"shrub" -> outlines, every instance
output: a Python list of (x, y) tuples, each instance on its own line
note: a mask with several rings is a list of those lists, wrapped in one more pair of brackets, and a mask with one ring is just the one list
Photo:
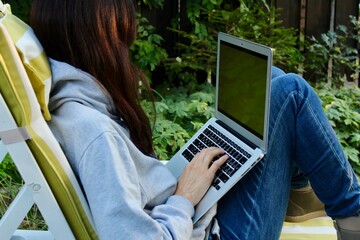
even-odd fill
[(345, 154), (351, 164), (358, 175), (360, 176), (360, 100), (360, 89), (354, 86), (350, 87), (345, 86), (340, 88), (332, 88), (326, 85), (325, 86), (317, 90), (317, 92), (322, 101), (324, 110), (343, 148)]
[[(274, 63), (288, 71), (299, 72), (298, 66), (301, 60), (301, 55), (298, 49), (298, 39), (296, 30), (289, 28), (281, 27), (281, 21), (277, 20), (281, 10), (269, 6), (266, 1), (253, 1), (239, 0), (237, 4), (229, 4), (228, 1), (187, 1), (186, 3), (186, 11), (190, 24), (190, 28), (182, 30), (178, 25), (173, 26), (172, 30), (178, 33), (182, 40), (177, 43), (181, 54), (175, 59), (173, 58), (168, 60), (166, 67), (170, 80), (186, 84), (192, 81), (199, 82), (210, 81), (214, 79), (215, 74), (217, 39), (217, 35), (219, 31), (227, 33), (270, 46), (275, 49)], [(204, 74), (199, 76), (199, 72), (203, 72)]]
[[(360, 68), (358, 57), (359, 52), (358, 49), (350, 45), (350, 43), (360, 44), (360, 38), (358, 33), (360, 30), (360, 21), (353, 16), (349, 16), (350, 27), (342, 25), (337, 26), (337, 32), (330, 31), (322, 34), (319, 40), (314, 37), (307, 39), (305, 46), (305, 68), (313, 74), (307, 80), (319, 82), (328, 82), (334, 85), (342, 86), (346, 80), (349, 81), (353, 81), (357, 79)], [(347, 75), (345, 75), (343, 71), (352, 73)]]
[(150, 81), (151, 79), (151, 74), (168, 56), (165, 49), (161, 48), (161, 42), (164, 40), (161, 36), (155, 33), (155, 28), (149, 23), (147, 19), (138, 14), (137, 16), (138, 22), (138, 33), (137, 37), (130, 48), (131, 56), (133, 61), (147, 76)]
[[(174, 89), (164, 89), (161, 94), (159, 92), (156, 103), (155, 101), (156, 115), (156, 121), (153, 125), (153, 139), (155, 152), (160, 159), (168, 159), (175, 154), (175, 153), (206, 121), (214, 115), (214, 110), (215, 90), (213, 86), (209, 84), (197, 85), (195, 89), (182, 87)], [(142, 100), (142, 105), (151, 119), (153, 119), (153, 115), (151, 103), (146, 100)]]

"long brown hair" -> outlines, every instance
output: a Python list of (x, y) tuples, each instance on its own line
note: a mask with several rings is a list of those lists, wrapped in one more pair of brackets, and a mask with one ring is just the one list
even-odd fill
[(68, 63), (93, 75), (107, 90), (111, 96), (118, 114), (123, 118), (129, 129), (132, 141), (144, 154), (151, 154), (153, 150), (152, 146), (151, 129), (149, 120), (140, 105), (139, 94), (139, 80), (151, 91), (144, 75), (131, 63), (129, 56), (129, 47), (132, 43), (136, 34), (136, 12), (132, 0), (34, 0), (30, 13), (30, 24), (43, 46), (48, 56), (54, 59)]

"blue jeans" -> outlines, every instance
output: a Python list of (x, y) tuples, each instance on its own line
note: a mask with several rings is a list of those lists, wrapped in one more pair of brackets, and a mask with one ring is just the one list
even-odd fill
[(294, 74), (286, 74), (277, 68), (273, 68), (273, 75), (271, 91), (271, 107), (268, 154), (239, 182), (219, 201), (217, 218), (220, 226), (222, 239), (239, 239), (262, 240), (279, 239), (286, 211), (290, 189), (292, 176), (295, 168), (299, 168), (311, 185), (319, 198), (325, 205), (327, 214), (333, 218), (338, 218), (356, 215), (360, 215), (360, 188), (354, 173), (343, 152), (334, 132), (325, 115), (317, 95), (304, 79)]

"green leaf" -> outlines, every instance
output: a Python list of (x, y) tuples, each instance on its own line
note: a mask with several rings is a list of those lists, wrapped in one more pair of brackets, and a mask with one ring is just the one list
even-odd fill
[(188, 115), (188, 106), (186, 102), (185, 101), (181, 101), (176, 103), (169, 109), (169, 112), (174, 113), (175, 113), (175, 116), (180, 118), (187, 117)]
[(203, 102), (210, 103), (210, 104), (214, 103), (215, 98), (214, 95), (215, 94), (204, 92), (197, 92), (190, 95), (191, 100), (192, 99), (197, 100), (201, 102)]
[(358, 164), (356, 165), (360, 164), (359, 155), (359, 151), (357, 149), (351, 148), (345, 148), (344, 150), (345, 154), (348, 158), (353, 164)]
[(360, 133), (355, 133), (353, 134), (352, 135), (352, 136), (350, 140), (350, 142), (354, 144), (356, 147), (360, 147)]
[(165, 112), (169, 110), (169, 107), (163, 102), (155, 102), (155, 108), (157, 113), (161, 113)]
[(193, 124), (194, 131), (196, 131), (200, 129), (200, 128), (205, 124), (201, 122), (197, 122), (191, 121), (192, 126)]

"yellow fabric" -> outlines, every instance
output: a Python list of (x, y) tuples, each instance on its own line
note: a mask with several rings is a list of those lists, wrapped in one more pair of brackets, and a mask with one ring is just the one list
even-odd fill
[(331, 218), (327, 217), (321, 217), (298, 223), (292, 223), (284, 222), (282, 233), (280, 239), (281, 240), (337, 240), (336, 231), (333, 226), (333, 222)]
[(11, 8), (9, 4), (3, 4), (1, 0), (0, 2), (0, 12), (5, 13), (11, 13)]
[[(33, 91), (34, 82), (29, 80), (28, 76), (32, 76), (25, 69), (26, 65), (31, 65), (31, 62), (25, 63), (23, 57), (22, 60), (12, 42), (16, 36), (20, 36), (19, 32), (12, 29), (13, 35), (11, 36), (8, 31), (13, 21), (4, 21), (0, 18), (0, 93), (4, 98), (15, 120), (19, 127), (26, 126), (30, 134), (31, 138), (27, 142), (39, 165), (62, 211), (63, 212), (76, 239), (98, 239), (95, 231), (82, 204), (85, 200), (79, 197), (79, 186), (75, 187), (75, 183), (68, 173), (70, 169), (65, 157), (45, 121), (40, 111), (38, 94)], [(15, 19), (10, 15), (4, 15), (8, 19)], [(32, 58), (35, 63), (40, 60)], [(66, 160), (62, 163), (58, 159)], [(42, 75), (35, 73), (36, 77)], [(21, 36), (18, 41), (22, 38)]]
[[(7, 101), (8, 106), (12, 111), (13, 115), (18, 119), (17, 124), (20, 126), (25, 126), (29, 119), (27, 119), (31, 116), (30, 109), (30, 104), (26, 103), (20, 104), (21, 99), (27, 98), (27, 94), (24, 90), (22, 83), (18, 81), (5, 81), (8, 79), (20, 79), (21, 77), (18, 67), (15, 61), (13, 61), (13, 54), (9, 48), (7, 47), (8, 43), (3, 32), (1, 32), (0, 39), (0, 60), (1, 68), (2, 72), (0, 80), (1, 93), (5, 99), (14, 99), (11, 101)], [(20, 116), (25, 116), (21, 119)], [(0, 25), (1, 29), (3, 27)]]
[(1, 3), (0, 8), (2, 16), (0, 20), (0, 24), (4, 26), (6, 29), (16, 47), (34, 90), (42, 111), (43, 115), (46, 120), (50, 120), (51, 117), (47, 106), (48, 102), (51, 85), (51, 72), (48, 60), (41, 45), (30, 27), (15, 16), (10, 13), (10, 9)]

